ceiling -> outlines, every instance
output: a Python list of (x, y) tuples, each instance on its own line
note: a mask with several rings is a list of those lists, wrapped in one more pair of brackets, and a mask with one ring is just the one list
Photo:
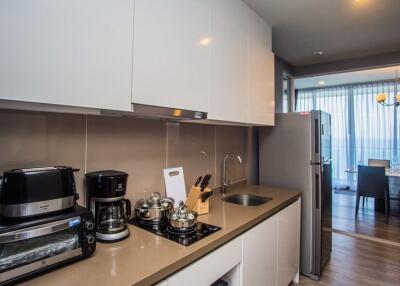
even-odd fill
[[(243, 0), (272, 26), (273, 38), (273, 51), (294, 66), (300, 66), (378, 54), (400, 50), (400, 0)], [(314, 56), (313, 51), (323, 51), (323, 56)]]
[[(396, 67), (389, 67), (374, 69), (343, 73), (321, 76), (317, 76), (298, 79), (295, 79), (295, 83), (294, 85), (296, 89), (308, 88), (317, 87), (321, 87), (353, 83), (372, 81), (376, 81), (392, 79), (397, 78), (400, 74), (400, 66)], [(323, 86), (320, 82), (324, 82)], [(397, 74), (395, 73), (397, 68)]]

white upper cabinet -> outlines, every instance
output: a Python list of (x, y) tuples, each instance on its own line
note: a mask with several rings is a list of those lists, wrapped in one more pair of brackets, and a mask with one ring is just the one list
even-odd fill
[(210, 102), (208, 118), (214, 120), (220, 120), (238, 123), (261, 125), (273, 125), (275, 109), (274, 102), (274, 56), (271, 50), (271, 28), (266, 22), (240, 0), (219, 0), (212, 4), (211, 31), (213, 40), (211, 62), (211, 85)]
[(274, 55), (271, 51), (271, 30), (268, 24), (251, 10), (249, 10), (248, 17), (248, 31), (247, 35), (248, 53), (249, 75), (249, 84), (248, 95), (249, 105), (247, 117), (247, 121), (253, 124), (274, 125), (275, 108), (274, 69)]
[(0, 99), (109, 109), (118, 110), (131, 110), (131, 85), (134, 0), (40, 0), (30, 1), (8, 0), (0, 2)]
[(211, 21), (212, 45), (211, 68), (210, 74), (211, 78), (210, 103), (209, 109), (208, 118), (212, 120), (219, 120), (244, 123), (247, 121), (248, 97), (248, 58), (246, 38), (247, 31), (246, 24), (246, 13), (249, 8), (240, 0), (221, 0), (212, 2), (212, 11)]
[(210, 47), (213, 40), (210, 36), (210, 4), (213, 0), (204, 0), (200, 1), (192, 0), (135, 0), (135, 9), (134, 42), (133, 89), (132, 102), (136, 103), (200, 111), (208, 111), (210, 56)]
[(132, 102), (142, 104), (201, 111), (208, 112), (208, 120), (229, 122), (240, 124), (273, 125), (274, 121), (274, 59), (271, 49), (271, 30), (268, 24), (240, 0), (199, 1), (195, 0), (135, 0), (134, 44), (133, 53), (133, 85)]
[(210, 121), (249, 125), (274, 125), (274, 57), (271, 51), (271, 27), (241, 0), (50, 0), (21, 1), (17, 0), (0, 1), (0, 99), (125, 111), (132, 111), (132, 103), (207, 112)]

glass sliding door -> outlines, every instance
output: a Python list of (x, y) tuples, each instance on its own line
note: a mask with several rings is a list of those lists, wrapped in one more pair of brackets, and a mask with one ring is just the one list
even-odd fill
[(334, 187), (341, 187), (348, 186), (355, 189), (356, 183), (356, 176), (349, 171), (355, 170), (358, 164), (366, 165), (369, 159), (389, 159), (394, 164), (399, 164), (400, 146), (399, 141), (399, 121), (398, 108), (381, 106), (377, 103), (375, 98), (378, 93), (388, 93), (388, 98), (392, 100), (395, 94), (400, 91), (400, 84), (393, 81), (387, 81), (352, 84), (320, 88), (304, 89), (297, 90), (296, 105), (296, 111), (322, 110), (332, 115), (332, 168)]

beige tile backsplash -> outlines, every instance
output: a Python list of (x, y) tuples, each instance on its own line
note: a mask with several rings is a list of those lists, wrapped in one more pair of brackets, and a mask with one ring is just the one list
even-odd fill
[(165, 150), (166, 142), (166, 126), (162, 121), (112, 117), (88, 116), (87, 149), (87, 171), (94, 171), (111, 169), (123, 171), (129, 173), (128, 182), (127, 197), (133, 202), (150, 194), (155, 191), (163, 190), (163, 183), (161, 175), (161, 170), (166, 166), (166, 154)]
[(73, 115), (42, 113), (37, 113), (0, 111), (0, 172), (15, 168), (39, 167), (55, 165), (65, 165), (81, 169), (75, 175), (78, 192), (81, 194), (79, 202), (84, 203), (84, 196), (82, 191), (84, 187), (85, 155), (85, 139), (86, 135), (85, 116), (81, 115)]
[(165, 194), (162, 172), (162, 168), (183, 166), (187, 189), (192, 184), (198, 176), (210, 173), (214, 176), (210, 183), (213, 187), (221, 185), (221, 166), (222, 160), (226, 153), (233, 152), (240, 154), (244, 160), (242, 165), (233, 160), (229, 162), (229, 175), (232, 182), (245, 179), (246, 145), (247, 128), (243, 127), (215, 126), (211, 125), (182, 123), (168, 123), (164, 121), (121, 117), (111, 117), (13, 111), (0, 111), (0, 172), (14, 168), (53, 165), (68, 165), (81, 169), (75, 176), (81, 204), (85, 202), (84, 181), (84, 173), (90, 171), (110, 169), (120, 170), (129, 173), (127, 197), (133, 201), (148, 196), (155, 190)]

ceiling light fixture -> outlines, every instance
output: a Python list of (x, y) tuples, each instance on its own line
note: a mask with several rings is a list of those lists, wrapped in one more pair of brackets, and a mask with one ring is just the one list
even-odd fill
[(322, 56), (323, 55), (323, 51), (314, 51), (313, 54), (315, 56)]
[(207, 37), (205, 37), (199, 40), (199, 44), (203, 46), (208, 46), (211, 42), (211, 38)]
[(325, 85), (325, 82), (324, 81), (320, 81), (319, 80), (318, 85)]
[(379, 93), (376, 97), (376, 101), (383, 106), (393, 106), (397, 107), (400, 106), (400, 92), (397, 92), (398, 81), (397, 80), (399, 79), (398, 74), (398, 65), (396, 68), (396, 74), (394, 86), (395, 86), (394, 88), (395, 90), (394, 99), (392, 103), (387, 103), (386, 101), (388, 97), (388, 94), (386, 93)]

